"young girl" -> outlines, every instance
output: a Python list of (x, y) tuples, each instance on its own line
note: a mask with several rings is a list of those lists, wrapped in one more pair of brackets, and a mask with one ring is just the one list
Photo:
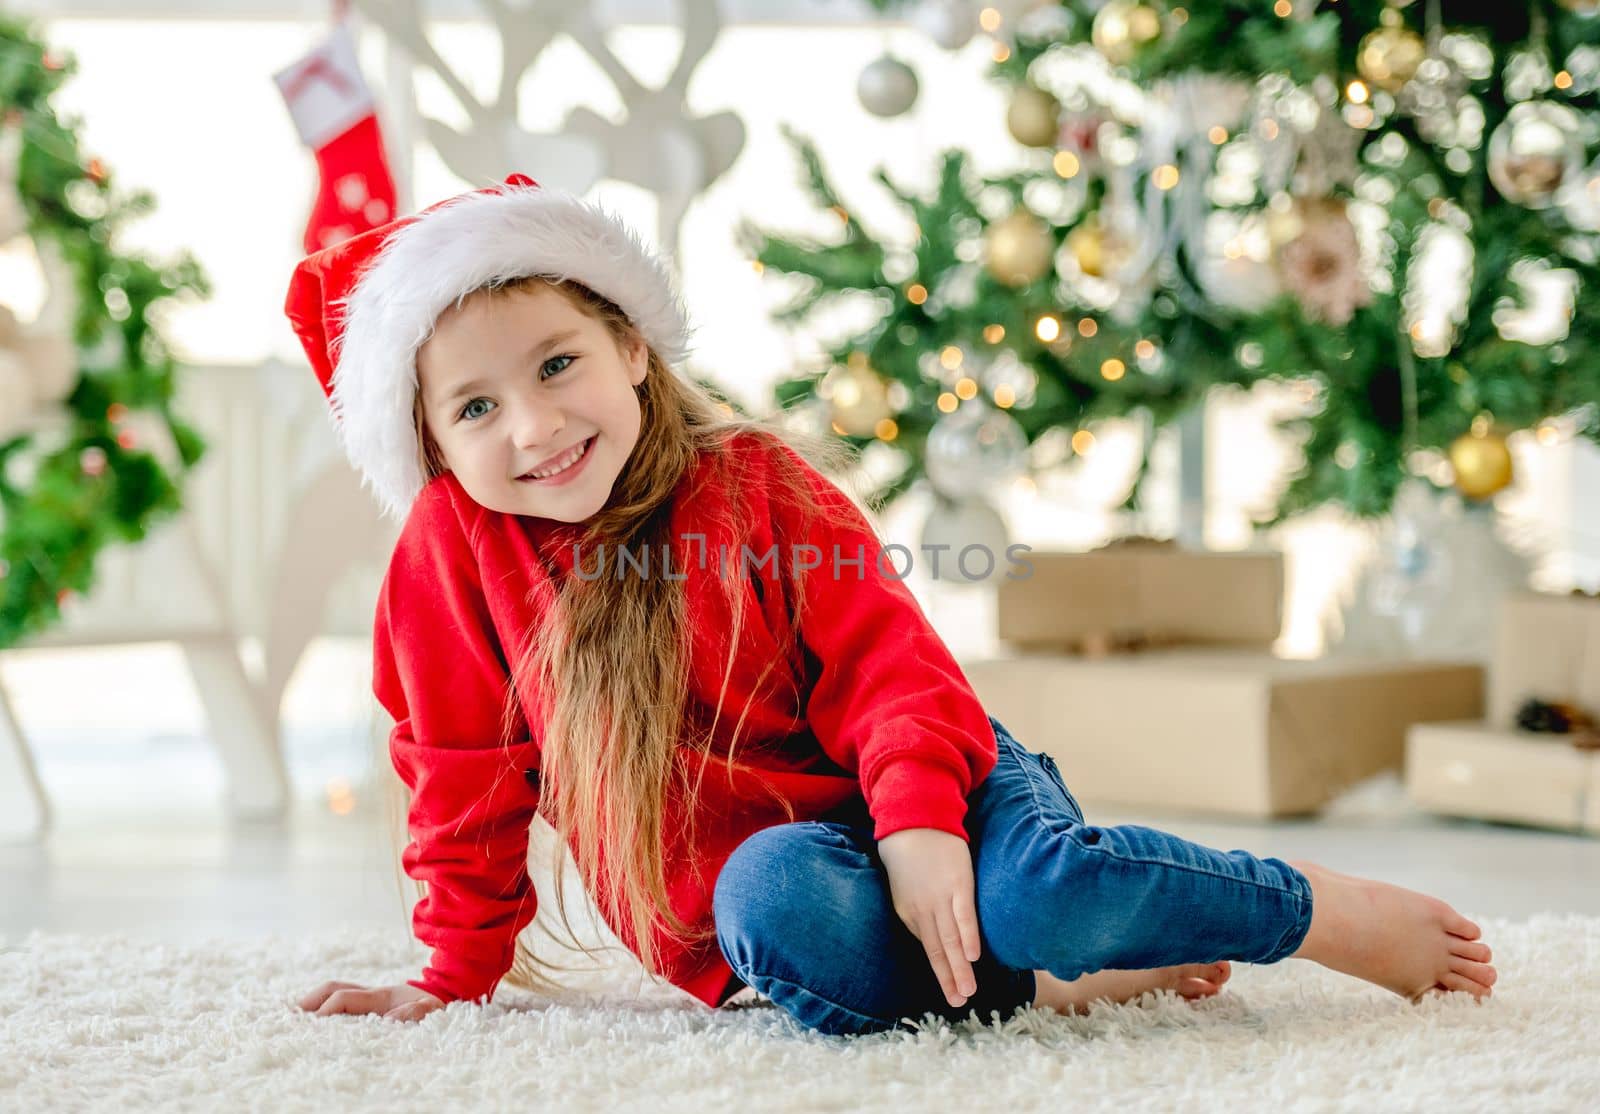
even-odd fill
[(1314, 866), (1211, 849), (1147, 827), (1090, 825), (1049, 757), (1028, 751), (984, 710), (860, 510), (813, 463), (836, 464), (827, 442), (783, 433), (776, 423), (737, 419), (679, 370), (689, 332), (663, 263), (606, 211), (517, 175), (307, 257), (294, 274), (286, 309), (332, 402), (343, 447), (387, 511), (405, 520), (376, 608), (374, 693), (395, 719), (390, 757), (412, 795), (404, 869), (426, 889), (414, 912), (414, 933), (433, 953), (421, 976), (397, 987), (326, 982), (299, 1003), (316, 1014), (371, 1013), (413, 1021), (453, 1000), (487, 1000), (500, 981), (547, 988), (550, 964), (517, 944), (537, 909), (527, 861), (533, 818), (547, 818), (608, 925), (649, 971), (715, 1008), (748, 985), (813, 1030), (844, 1035), (901, 1027), (925, 1014), (990, 1019), (1032, 1004), (1067, 1012), (1165, 987), (1191, 999), (1215, 995), (1238, 962), (1310, 959), (1414, 999), (1435, 991), (1488, 996), (1496, 975), (1477, 927), (1438, 899)]

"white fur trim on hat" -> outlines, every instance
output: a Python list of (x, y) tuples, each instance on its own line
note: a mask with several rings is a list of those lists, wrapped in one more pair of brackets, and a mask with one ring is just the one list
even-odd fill
[(344, 324), (338, 342), (331, 403), (341, 444), (387, 514), (403, 518), (424, 484), (413, 420), (417, 352), (429, 337), (440, 314), (465, 295), (488, 284), (536, 274), (575, 281), (616, 303), (666, 364), (675, 366), (688, 355), (690, 328), (667, 266), (619, 219), (595, 204), (556, 189), (507, 185), (501, 193), (473, 192), (426, 212), (388, 236), (345, 300)]

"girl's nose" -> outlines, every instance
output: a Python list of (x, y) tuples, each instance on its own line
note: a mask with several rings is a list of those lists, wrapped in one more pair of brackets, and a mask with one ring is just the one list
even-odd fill
[(530, 400), (524, 400), (515, 404), (513, 416), (513, 435), (519, 449), (532, 450), (552, 444), (565, 425), (564, 417), (558, 409), (545, 402)]

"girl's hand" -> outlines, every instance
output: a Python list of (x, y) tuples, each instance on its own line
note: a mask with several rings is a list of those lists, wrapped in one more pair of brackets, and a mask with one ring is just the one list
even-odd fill
[(323, 984), (299, 1001), (300, 1009), (315, 1012), (317, 1016), (330, 1016), (340, 1014), (380, 1014), (389, 1020), (415, 1021), (445, 1005), (436, 996), (409, 985), (369, 988), (345, 982), (332, 981)]
[(977, 990), (971, 964), (981, 956), (981, 940), (974, 899), (974, 879), (969, 844), (957, 835), (933, 828), (910, 828), (892, 833), (878, 842), (879, 853), (888, 873), (895, 912), (922, 943), (950, 1005), (960, 1007)]

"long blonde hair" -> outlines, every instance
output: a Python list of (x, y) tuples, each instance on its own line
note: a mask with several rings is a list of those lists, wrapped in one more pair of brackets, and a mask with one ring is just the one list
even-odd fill
[[(534, 616), (520, 646), (506, 648), (514, 669), (507, 681), (503, 741), (509, 746), (524, 719), (518, 692), (543, 694), (549, 717), (533, 731), (541, 746), (540, 811), (556, 832), (550, 863), (561, 922), (578, 951), (595, 954), (572, 933), (564, 893), (562, 861), (570, 850), (588, 892), (653, 978), (661, 974), (651, 929), (657, 925), (690, 948), (714, 936), (714, 927), (687, 924), (669, 906), (664, 823), (669, 794), (680, 799), (687, 830), (670, 835), (693, 847), (696, 803), (747, 615), (740, 576), (723, 579), (732, 615), (721, 688), (709, 729), (692, 731), (686, 714), (689, 670), (684, 581), (676, 576), (563, 577), (551, 612)], [(846, 442), (789, 429), (775, 419), (742, 417), (690, 378), (676, 374), (649, 348), (647, 374), (638, 390), (642, 424), (638, 440), (603, 509), (582, 525), (580, 552), (625, 545), (635, 553), (661, 553), (668, 539), (673, 494), (694, 462), (708, 455), (735, 515), (746, 505), (740, 494), (747, 480), (726, 450), (731, 436), (749, 432), (783, 441), (821, 472), (842, 475), (857, 459)], [(639, 334), (618, 306), (576, 282), (531, 276), (481, 288), (466, 296), (499, 296), (527, 286), (546, 284), (604, 325), (619, 349)], [(766, 495), (802, 509), (801, 535), (820, 509), (802, 474), (785, 455), (769, 444), (773, 484)], [(545, 970), (576, 970), (538, 955), (519, 939), (507, 983), (531, 990), (552, 992), (561, 986)], [(424, 474), (430, 481), (447, 468), (427, 429), (419, 404), (413, 410)], [(779, 646), (799, 644), (802, 602), (790, 569), (780, 583), (790, 606), (790, 629), (775, 632)], [(698, 750), (700, 777), (688, 785), (683, 748)], [(739, 709), (726, 761), (730, 772), (746, 709)], [(735, 554), (751, 523), (729, 522)], [(820, 512), (846, 525), (859, 523), (844, 507)], [(769, 660), (753, 692), (781, 662)]]

